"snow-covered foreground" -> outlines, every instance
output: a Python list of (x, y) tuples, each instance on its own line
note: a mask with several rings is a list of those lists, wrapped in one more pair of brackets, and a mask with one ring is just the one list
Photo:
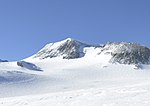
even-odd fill
[(38, 95), (30, 96), (32, 95), (18, 97), (2, 98), (0, 100), (0, 105), (3, 106), (149, 106), (150, 104), (150, 96), (149, 98), (150, 93), (148, 88), (149, 84), (143, 84), (139, 85), (135, 85), (126, 87), (115, 87), (104, 89), (96, 88), (88, 89), (84, 89), (72, 91), (62, 92), (53, 93)]
[(43, 69), (44, 71), (38, 72), (40, 71), (30, 70), (17, 66), (16, 62), (2, 63), (0, 65), (1, 69), (0, 76), (1, 80), (0, 89), (0, 106), (127, 106), (125, 105), (134, 106), (150, 106), (150, 70), (149, 72), (150, 66), (147, 65), (143, 66), (143, 69), (135, 70), (135, 66), (131, 65), (127, 65), (111, 64), (104, 62), (99, 62), (96, 57), (92, 62), (90, 58), (85, 59), (86, 57), (83, 58), (70, 60), (65, 60), (57, 58), (49, 60), (34, 61), (30, 61)]
[[(150, 65), (138, 65), (141, 67), (135, 67), (135, 65), (124, 65), (127, 64), (144, 63), (148, 63), (150, 55), (150, 49), (136, 44), (126, 43), (112, 43), (105, 46), (90, 46), (75, 40), (69, 39), (56, 43), (52, 43), (46, 46), (40, 51), (36, 54), (28, 58), (21, 61), (15, 62), (0, 62), (0, 106), (150, 106)], [(115, 64), (117, 63), (125, 63), (123, 64)]]

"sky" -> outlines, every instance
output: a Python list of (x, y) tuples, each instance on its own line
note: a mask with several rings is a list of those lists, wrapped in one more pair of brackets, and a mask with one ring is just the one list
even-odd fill
[(0, 59), (6, 59), (10, 61), (14, 61), (23, 59), (32, 55), (39, 51), (45, 44), (58, 41), (65, 39), (69, 37), (92, 44), (102, 44), (108, 42), (118, 42), (122, 41), (139, 43), (150, 47), (150, 0), (0, 0)]

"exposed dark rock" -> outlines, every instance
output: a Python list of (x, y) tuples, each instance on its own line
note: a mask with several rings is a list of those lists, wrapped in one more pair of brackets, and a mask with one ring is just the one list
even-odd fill
[(135, 68), (135, 70), (142, 69), (144, 67), (140, 64), (135, 64), (134, 70)]
[(19, 61), (18, 60), (17, 65), (23, 67), (23, 65), (21, 61)]
[(80, 58), (84, 56), (85, 54), (83, 50), (84, 47), (91, 47), (100, 48), (100, 53), (97, 54), (100, 55), (101, 55), (102, 51), (105, 54), (111, 55), (112, 56), (110, 60), (108, 61), (111, 63), (129, 64), (148, 64), (149, 62), (150, 54), (150, 50), (149, 48), (135, 43), (119, 42), (110, 42), (104, 45), (100, 45), (96, 46), (86, 44), (76, 40), (69, 38), (67, 39), (59, 42), (53, 43), (47, 45), (35, 55), (34, 56), (33, 58), (45, 59), (48, 58), (60, 57), (64, 59), (71, 59)]
[(40, 57), (38, 58), (42, 59), (49, 58), (58, 57), (62, 56), (63, 59), (70, 59), (79, 58), (84, 56), (83, 47), (88, 47), (89, 45), (82, 43), (73, 39), (70, 38), (68, 39), (59, 45), (58, 45), (54, 48), (53, 49), (53, 44), (48, 47), (50, 48), (46, 48), (46, 46), (44, 49), (37, 53), (35, 57), (34, 58)]
[(122, 64), (147, 64), (149, 63), (150, 53), (150, 49), (144, 46), (138, 45), (140, 44), (130, 43), (122, 42), (120, 43), (110, 43), (105, 46), (103, 51), (109, 51), (110, 54), (111, 52), (112, 58), (110, 60), (111, 63), (115, 63), (116, 62)]
[(42, 70), (41, 69), (41, 68), (32, 63), (27, 62), (23, 61), (18, 61), (17, 64), (18, 66), (26, 68), (30, 70), (40, 71), (44, 71)]

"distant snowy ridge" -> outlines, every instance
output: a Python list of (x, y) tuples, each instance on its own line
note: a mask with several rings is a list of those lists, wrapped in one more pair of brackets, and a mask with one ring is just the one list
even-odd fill
[(0, 58), (0, 62), (8, 62), (8, 60), (1, 60)]
[[(63, 59), (71, 59), (80, 58), (86, 56), (88, 53), (89, 52), (85, 50), (87, 49), (91, 49), (90, 53), (91, 52), (90, 56), (94, 56), (92, 57), (94, 58), (96, 52), (97, 57), (95, 58), (100, 58), (97, 56), (101, 55), (105, 58), (106, 56), (106, 58), (111, 55), (111, 58), (107, 61), (110, 63), (130, 64), (147, 64), (149, 63), (150, 53), (150, 49), (147, 47), (134, 43), (120, 42), (116, 42), (108, 43), (102, 46), (100, 45), (92, 45), (80, 42), (80, 41), (70, 38), (68, 38), (64, 40), (59, 42), (47, 44), (46, 46), (37, 53), (31, 57), (29, 58), (35, 59), (39, 59), (41, 60), (51, 58), (60, 57)], [(104, 61), (101, 59), (99, 59), (99, 61)], [(91, 48), (96, 48), (94, 49)]]

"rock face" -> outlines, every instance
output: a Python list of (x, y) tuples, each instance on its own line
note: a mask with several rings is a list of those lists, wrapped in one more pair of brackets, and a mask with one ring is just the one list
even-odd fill
[(130, 43), (122, 42), (116, 43), (117, 42), (113, 43), (106, 44), (102, 50), (102, 52), (104, 52), (108, 54), (111, 54), (112, 56), (112, 57), (109, 62), (112, 63), (128, 64), (147, 64), (149, 63), (150, 53), (150, 49), (144, 46), (138, 45), (140, 44)]
[(34, 58), (44, 59), (46, 58), (61, 57), (64, 59), (70, 59), (79, 58), (84, 56), (83, 48), (86, 47), (90, 46), (89, 45), (82, 43), (79, 41), (69, 38), (68, 39), (58, 42), (49, 44), (47, 45), (34, 56)]
[[(150, 50), (149, 48), (135, 43), (119, 42), (108, 43), (102, 46), (98, 45), (89, 45), (73, 39), (69, 38), (68, 39), (58, 42), (54, 43), (51, 43), (47, 45), (37, 53), (33, 56), (32, 55), (33, 60), (34, 58), (43, 59), (49, 58), (60, 57), (64, 59), (72, 59), (84, 57), (84, 56), (87, 52), (83, 50), (86, 47), (90, 49), (90, 47), (99, 48), (97, 49), (93, 49), (91, 55), (90, 55), (91, 57), (93, 52), (93, 57), (95, 57), (95, 53), (97, 53), (98, 52), (95, 50), (99, 50), (98, 55), (104, 56), (102, 55), (105, 54), (109, 54), (110, 58), (110, 60), (108, 57), (108, 61), (111, 63), (129, 64), (148, 64), (149, 62), (150, 54)], [(102, 61), (104, 60), (99, 60)], [(108, 55), (104, 55), (106, 56)]]
[(42, 70), (41, 69), (41, 68), (32, 63), (31, 63), (24, 61), (18, 61), (17, 64), (18, 66), (23, 67), (30, 70), (40, 71), (44, 71)]

